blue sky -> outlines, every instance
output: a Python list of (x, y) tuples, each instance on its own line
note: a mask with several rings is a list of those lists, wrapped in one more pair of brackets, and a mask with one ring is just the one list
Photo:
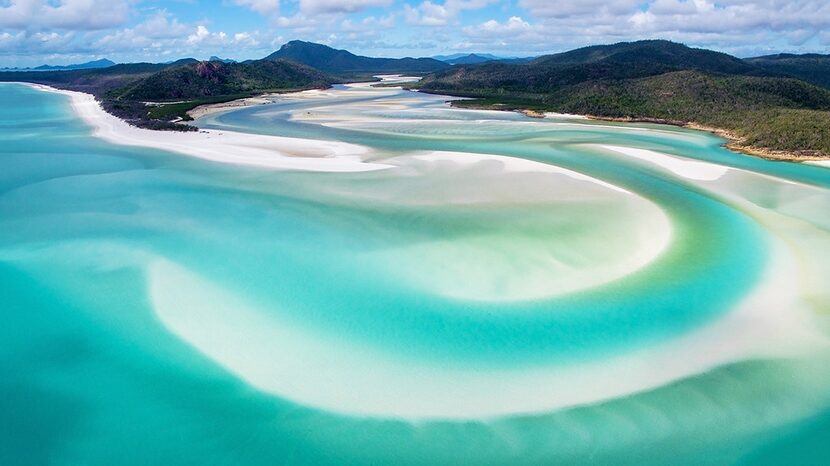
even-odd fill
[(206, 58), (212, 55), (241, 59), (263, 57), (290, 39), (309, 40), (374, 56), (427, 56), (460, 52), (488, 52), (509, 56), (539, 55), (587, 45), (650, 38), (663, 38), (746, 56), (784, 51), (830, 53), (830, 0), (512, 0), (159, 0), (0, 0), (0, 66), (30, 66), (44, 63), (64, 64), (106, 57), (119, 62), (164, 61), (185, 57)]

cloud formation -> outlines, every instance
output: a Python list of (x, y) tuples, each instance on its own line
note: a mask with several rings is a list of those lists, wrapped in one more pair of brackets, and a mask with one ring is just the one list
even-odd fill
[(266, 55), (286, 39), (311, 40), (365, 54), (397, 56), (425, 56), (463, 51), (499, 53), (503, 55), (531, 55), (560, 51), (585, 45), (651, 38), (663, 38), (744, 55), (788, 51), (828, 52), (830, 41), (830, 1), (824, 0), (437, 0), (197, 0), (167, 0), (0, 0), (0, 64), (36, 64), (47, 60), (67, 62), (73, 56), (108, 56), (119, 61), (154, 60), (163, 55), (205, 57), (213, 54), (250, 59)]
[(0, 2), (0, 28), (24, 30), (58, 29), (75, 30), (97, 30), (121, 25), (127, 20), (129, 9), (129, 4), (127, 0), (62, 0), (58, 2), (46, 0), (9, 0), (5, 2)]

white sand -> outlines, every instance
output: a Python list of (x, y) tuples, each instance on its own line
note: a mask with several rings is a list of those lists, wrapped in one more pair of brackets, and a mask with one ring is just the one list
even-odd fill
[(731, 169), (729, 167), (696, 160), (693, 160), (649, 150), (629, 147), (608, 145), (594, 145), (600, 148), (629, 156), (637, 159), (644, 160), (668, 170), (673, 173), (687, 179), (702, 181), (710, 181), (719, 179)]
[(368, 171), (389, 168), (388, 165), (362, 162), (369, 152), (367, 147), (339, 142), (321, 141), (212, 130), (204, 130), (197, 132), (154, 131), (134, 127), (104, 111), (92, 95), (78, 92), (59, 90), (44, 86), (28, 84), (36, 88), (69, 96), (74, 110), (86, 123), (93, 127), (93, 135), (116, 144), (147, 147), (175, 152), (216, 162), (256, 166), (265, 168), (333, 172)]
[(543, 173), (561, 175), (571, 179), (591, 183), (615, 191), (627, 194), (632, 194), (631, 192), (607, 182), (578, 172), (554, 165), (516, 157), (487, 154), (440, 151), (432, 151), (425, 153), (419, 153), (406, 157), (415, 160), (426, 161), (434, 163), (442, 163), (449, 162), (469, 167), (473, 164), (488, 161), (500, 163), (505, 173)]
[(803, 162), (809, 164), (823, 167), (828, 168), (830, 168), (830, 160), (821, 160), (817, 161), (811, 161)]
[[(827, 343), (810, 321), (800, 296), (799, 268), (780, 244), (770, 241), (775, 256), (766, 269), (767, 276), (754, 292), (716, 323), (646, 349), (585, 363), (517, 370), (476, 369), (435, 360), (409, 359), (359, 342), (306, 327), (281, 315), (280, 309), (261, 309), (230, 290), (160, 256), (146, 259), (150, 300), (160, 321), (175, 335), (258, 389), (309, 406), (352, 415), (420, 419), (440, 418), (469, 419), (520, 413), (538, 413), (610, 399), (650, 389), (706, 371), (726, 363), (759, 357), (786, 357)], [(89, 95), (68, 92), (78, 113), (95, 128), (96, 135), (120, 144), (156, 147), (217, 161), (275, 168), (291, 168), (334, 171), (384, 168), (388, 166), (360, 162), (368, 150), (360, 146), (216, 131), (201, 133), (164, 133), (133, 128), (105, 113)], [(662, 167), (679, 176), (695, 180), (717, 180), (729, 169), (652, 151), (613, 146), (600, 146)], [(412, 156), (421, 162), (435, 164), (464, 161), (500, 161), (505, 173), (516, 174), (554, 170), (565, 180), (605, 189), (602, 185), (538, 163), (509, 157), (435, 153)], [(609, 190), (624, 198), (637, 197)]]
[[(365, 260), (377, 263), (377, 267), (384, 268), (386, 264), (412, 264), (388, 270), (391, 278), (428, 293), (469, 301), (505, 302), (547, 298), (587, 289), (622, 278), (644, 267), (659, 257), (671, 243), (673, 227), (670, 220), (662, 209), (650, 201), (607, 182), (570, 170), (544, 163), (513, 157), (439, 151), (397, 157), (388, 161), (401, 167), (399, 179), (392, 179), (398, 196), (389, 200), (390, 204), (411, 203), (428, 205), (507, 209), (530, 207), (544, 219), (546, 235), (515, 228), (509, 235), (497, 228), (461, 238), (442, 237), (379, 249), (365, 255)], [(574, 213), (593, 210), (605, 212), (600, 218)], [(607, 231), (617, 231), (610, 238)]]
[(584, 120), (588, 120), (588, 117), (584, 115), (572, 114), (564, 113), (548, 112), (544, 113), (545, 118), (565, 119)]
[(266, 94), (261, 96), (244, 98), (221, 103), (201, 105), (187, 112), (187, 113), (191, 118), (196, 119), (208, 115), (233, 110), (256, 105), (268, 104), (272, 102), (271, 95)]
[(300, 404), (349, 415), (417, 419), (472, 419), (524, 413), (539, 413), (606, 400), (648, 390), (707, 371), (726, 363), (763, 357), (789, 357), (827, 345), (826, 339), (816, 330), (798, 299), (797, 269), (789, 256), (776, 244), (775, 262), (768, 267), (767, 277), (750, 296), (719, 321), (662, 344), (592, 362), (513, 370), (477, 369), (444, 361), (402, 358), (340, 336), (305, 328), (286, 318), (276, 309), (259, 309), (232, 292), (177, 265), (161, 259), (151, 264), (148, 273), (150, 299), (159, 319), (172, 332), (256, 388)]

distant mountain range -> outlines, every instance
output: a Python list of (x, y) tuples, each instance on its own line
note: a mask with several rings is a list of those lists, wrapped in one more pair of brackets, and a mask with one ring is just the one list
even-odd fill
[[(186, 119), (186, 111), (200, 104), (225, 101), (260, 93), (324, 87), (380, 74), (405, 73), (425, 75), (420, 82), (410, 85), (426, 92), (476, 98), (455, 103), (459, 105), (504, 109), (529, 109), (593, 115), (604, 118), (651, 121), (678, 124), (691, 122), (729, 130), (748, 147), (808, 155), (813, 153), (830, 155), (830, 56), (814, 54), (800, 55), (784, 54), (742, 59), (727, 54), (662, 40), (648, 40), (586, 47), (530, 59), (502, 58), (487, 54), (462, 54), (425, 58), (372, 58), (310, 42), (290, 41), (266, 58), (239, 63), (213, 56), (207, 61), (184, 59), (165, 64), (145, 63), (121, 64), (100, 60), (63, 69), (46, 68), (0, 73), (0, 81), (28, 81), (96, 94), (108, 111), (139, 126), (164, 129), (187, 129), (169, 120)], [(145, 102), (155, 102), (148, 110)]]
[(398, 72), (415, 73), (430, 72), (450, 67), (447, 63), (431, 58), (375, 58), (356, 55), (344, 50), (339, 50), (320, 44), (295, 40), (284, 44), (279, 50), (264, 58), (268, 60), (283, 59), (310, 66), (322, 71), (339, 74), (346, 73), (394, 73)]
[(122, 100), (154, 101), (198, 99), (210, 96), (218, 96), (290, 89), (302, 89), (314, 87), (327, 88), (335, 81), (332, 77), (322, 72), (307, 66), (283, 60), (259, 60), (247, 63), (228, 63), (213, 60), (168, 67), (151, 75), (140, 79), (130, 85), (110, 92), (108, 96)]
[(812, 54), (804, 54), (800, 55), (790, 54), (777, 54), (746, 59), (746, 62), (769, 72), (772, 72), (787, 76), (791, 76), (825, 87), (830, 88), (830, 55)]
[(830, 155), (830, 94), (828, 78), (829, 55), (780, 55), (743, 60), (727, 54), (660, 40), (649, 40), (588, 47), (537, 58), (525, 65), (493, 62), (471, 65), (459, 65), (430, 74), (416, 85), (421, 91), (478, 98), (472, 101), (462, 101), (457, 104), (468, 107), (529, 109), (591, 115), (606, 118), (651, 121), (678, 124), (691, 122), (732, 131), (746, 150), (769, 157), (786, 157), (775, 151), (806, 156), (817, 153)]
[(520, 57), (500, 57), (490, 54), (482, 54), (473, 53), (469, 54), (457, 54), (438, 56), (432, 57), (437, 60), (442, 61), (451, 65), (470, 64), (475, 64), (496, 61), (512, 63), (525, 63), (533, 60), (534, 57), (518, 58)]
[(663, 40), (646, 40), (580, 48), (566, 52), (542, 56), (524, 64), (489, 61), (481, 64), (459, 65), (432, 73), (420, 84), (420, 88), (444, 92), (459, 90), (470, 92), (492, 88), (501, 92), (532, 93), (547, 93), (561, 89), (565, 86), (598, 80), (615, 80), (643, 78), (675, 71), (692, 70), (703, 73), (716, 74), (796, 78), (821, 86), (828, 87), (828, 71), (830, 67), (830, 55), (779, 55), (746, 59), (740, 59), (724, 53), (703, 49), (691, 48), (681, 44)]
[(78, 64), (62, 65), (51, 66), (53, 65), (42, 65), (31, 68), (4, 68), (0, 69), (4, 71), (53, 71), (76, 70), (91, 69), (106, 68), (114, 65), (117, 63), (105, 58)]

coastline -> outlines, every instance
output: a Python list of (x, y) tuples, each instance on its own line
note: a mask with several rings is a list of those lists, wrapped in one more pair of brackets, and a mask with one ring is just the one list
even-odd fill
[(74, 91), (62, 90), (39, 84), (20, 82), (22, 84), (42, 91), (60, 94), (70, 98), (70, 104), (76, 115), (92, 128), (92, 135), (115, 144), (146, 147), (174, 152), (215, 162), (275, 169), (332, 172), (346, 172), (369, 171), (389, 168), (390, 165), (362, 161), (369, 154), (369, 149), (362, 146), (334, 141), (322, 141), (215, 130), (201, 130), (194, 132), (157, 131), (135, 127), (105, 111), (93, 95)]
[[(729, 130), (705, 125), (695, 122), (643, 117), (639, 118), (629, 117), (606, 117), (594, 115), (581, 115), (561, 114), (569, 117), (611, 122), (632, 123), (645, 123), (660, 124), (681, 127), (694, 130), (710, 132), (727, 140), (722, 146), (732, 151), (772, 161), (779, 161), (805, 163), (830, 168), (830, 154), (825, 154), (815, 151), (786, 151), (748, 145), (744, 144), (744, 138)], [(466, 106), (462, 108), (473, 110), (477, 109), (484, 110), (507, 111), (517, 112), (532, 118), (544, 118), (552, 115), (559, 116), (560, 114), (530, 109), (507, 107), (501, 107), (485, 104), (479, 107), (475, 106)], [(459, 108), (453, 103), (460, 100), (449, 100), (452, 108)]]
[(200, 105), (186, 112), (188, 116), (190, 116), (194, 120), (204, 116), (224, 111), (258, 105), (267, 104), (273, 102), (267, 97), (269, 97), (275, 94), (263, 94), (251, 97), (247, 97), (226, 102)]
[[(185, 113), (194, 120), (207, 115), (218, 113), (230, 110), (271, 103), (273, 102), (270, 98), (286, 94), (282, 93), (271, 92), (224, 102), (200, 105)], [(394, 75), (375, 75), (381, 81), (364, 81), (348, 83), (343, 85), (354, 88), (363, 88), (374, 87), (378, 84), (383, 84), (393, 87), (400, 84), (419, 80), (421, 78), (417, 77)], [(319, 93), (328, 91), (330, 89), (309, 89), (297, 91), (296, 94), (307, 94), (316, 95)]]
[[(159, 131), (135, 127), (105, 111), (93, 95), (81, 92), (58, 89), (47, 85), (25, 82), (16, 82), (39, 90), (68, 96), (77, 115), (93, 128), (93, 135), (116, 144), (147, 147), (175, 152), (216, 162), (280, 169), (333, 172), (369, 171), (389, 168), (393, 165), (363, 162), (370, 149), (357, 145), (333, 141), (321, 141), (219, 130), (201, 129), (196, 132)], [(725, 139), (724, 147), (732, 151), (768, 160), (803, 163), (830, 169), (830, 157), (811, 151), (781, 151), (744, 145), (741, 137), (731, 131), (697, 123), (654, 118), (604, 117), (593, 115), (562, 114), (528, 109), (482, 107), (483, 110), (514, 111), (535, 119), (558, 117), (628, 123), (645, 123), (662, 124), (709, 132)], [(194, 119), (216, 113), (270, 103), (273, 92), (219, 103), (201, 105), (187, 112)], [(453, 101), (448, 101), (454, 109)]]
[(745, 139), (732, 131), (724, 129), (701, 124), (696, 122), (689, 122), (656, 118), (604, 117), (593, 115), (583, 115), (589, 120), (629, 123), (647, 123), (668, 125), (712, 133), (726, 140), (722, 146), (732, 151), (772, 161), (818, 164), (822, 166), (830, 166), (830, 155), (823, 155), (816, 151), (785, 151), (747, 145), (743, 143)]
[(644, 123), (661, 124), (708, 132), (716, 135), (726, 140), (723, 146), (732, 151), (772, 161), (777, 161), (803, 163), (813, 163), (818, 162), (823, 166), (825, 161), (830, 165), (830, 156), (822, 155), (816, 151), (785, 151), (753, 146), (744, 144), (744, 138), (729, 130), (705, 125), (695, 122), (689, 122), (654, 118), (604, 117), (592, 115), (585, 115), (589, 120), (630, 123)]

